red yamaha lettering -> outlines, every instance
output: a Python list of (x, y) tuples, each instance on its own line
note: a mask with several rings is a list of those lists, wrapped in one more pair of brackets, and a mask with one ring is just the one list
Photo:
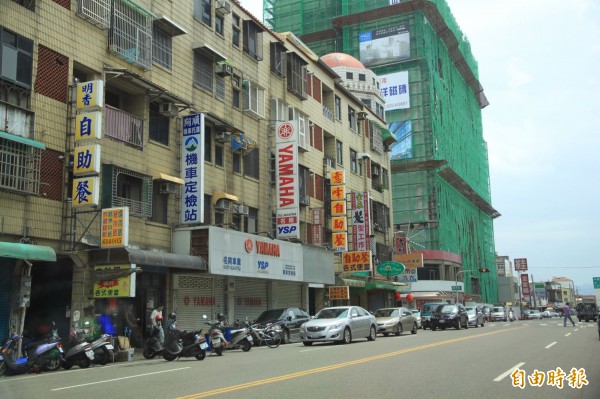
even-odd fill
[(268, 242), (256, 241), (257, 253), (263, 255), (267, 255), (275, 257), (280, 257), (280, 248), (279, 244), (269, 243)]
[(294, 173), (295, 160), (294, 153), (294, 146), (291, 144), (278, 149), (278, 180), (279, 208), (289, 207), (296, 205), (296, 183), (297, 177)]

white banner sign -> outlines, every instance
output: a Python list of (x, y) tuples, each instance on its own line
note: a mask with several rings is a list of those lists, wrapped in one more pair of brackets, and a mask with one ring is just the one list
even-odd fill
[(410, 108), (409, 83), (408, 71), (403, 71), (381, 76), (380, 85), (382, 94), (385, 100), (385, 111), (389, 111), (399, 109), (405, 109)]
[(276, 127), (276, 182), (277, 204), (276, 234), (277, 238), (300, 238), (299, 219), (300, 212), (299, 205), (299, 186), (298, 163), (298, 147), (299, 133), (297, 121), (279, 122)]

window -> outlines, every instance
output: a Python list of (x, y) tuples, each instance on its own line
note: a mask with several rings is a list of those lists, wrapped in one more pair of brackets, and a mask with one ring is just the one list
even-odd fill
[(361, 99), (361, 102), (365, 105), (370, 108), (371, 106), (371, 99), (363, 99), (365, 98)]
[(244, 226), (244, 232), (251, 233), (257, 233), (258, 231), (258, 209), (250, 207), (249, 208), (248, 216), (244, 216), (245, 221)]
[(33, 48), (33, 41), (10, 31), (0, 27), (0, 78), (11, 82), (26, 88), (31, 88), (32, 80)]
[(353, 80), (353, 73), (351, 72), (346, 72), (346, 79)]
[(343, 165), (343, 157), (342, 159), (343, 149), (342, 142), (338, 140), (336, 140), (336, 148), (337, 162), (339, 165)]
[(382, 203), (376, 201), (372, 201), (371, 206), (373, 225), (376, 231), (384, 232), (388, 229), (389, 221), (389, 208)]
[(156, 26), (153, 26), (152, 56), (153, 62), (166, 68), (170, 70), (172, 67), (172, 37), (168, 34), (163, 31)]
[(212, 162), (212, 128), (209, 126), (205, 126), (205, 131), (204, 140), (205, 138), (204, 160), (207, 162)]
[(337, 120), (341, 120), (341, 101), (340, 97), (336, 96), (335, 97), (335, 117)]
[(306, 89), (307, 85), (307, 73), (306, 66), (307, 64), (301, 57), (294, 53), (285, 58), (287, 58), (287, 72), (288, 76), (287, 85), (288, 90), (296, 95), (303, 100), (307, 99), (307, 93)]
[(33, 146), (4, 138), (0, 138), (0, 188), (7, 189), (29, 194), (39, 194), (40, 184), (40, 172), (41, 156), (43, 147)]
[(348, 122), (349, 128), (355, 131), (357, 130), (356, 118), (356, 114), (354, 109), (349, 106), (348, 107)]
[[(78, 0), (76, 13), (90, 23), (102, 29), (106, 29), (110, 28), (111, 4), (111, 0)], [(70, 1), (67, 2), (70, 6)]]
[(218, 14), (215, 14), (215, 32), (223, 36), (224, 34), (224, 17)]
[(159, 111), (160, 104), (155, 102), (151, 102), (149, 108), (149, 138), (154, 141), (169, 146), (169, 117), (161, 115)]
[(128, 206), (130, 209), (130, 215), (151, 218), (152, 216), (152, 198), (153, 182), (151, 177), (111, 165), (103, 165), (103, 176), (111, 176), (112, 190), (110, 200), (105, 205), (105, 198), (102, 199), (103, 206), (112, 207)]
[(358, 172), (357, 157), (357, 153), (355, 150), (351, 149), (350, 150), (350, 162), (351, 172), (356, 173)]
[(298, 166), (299, 186), (299, 201), (301, 205), (306, 205), (306, 206), (310, 205), (310, 197), (312, 185), (312, 180), (310, 177), (310, 173), (309, 169), (301, 165)]
[(270, 44), (270, 50), (271, 72), (278, 76), (282, 77), (286, 77), (286, 49), (281, 43), (275, 42)]
[(263, 51), (262, 40), (262, 34), (263, 30), (253, 20), (247, 20), (243, 22), (243, 41), (244, 46), (243, 48), (246, 53), (256, 60), (262, 60), (263, 58), (262, 49)]
[(389, 189), (389, 179), (388, 170), (384, 168), (382, 168), (382, 180), (381, 182), (384, 189)]
[(241, 173), (241, 156), (239, 152), (235, 152), (233, 153), (232, 154), (232, 171), (235, 173)]
[(259, 148), (254, 148), (254, 149), (245, 154), (243, 158), (244, 163), (243, 168), (244, 176), (250, 177), (252, 178), (259, 179), (260, 162), (259, 153)]
[(244, 111), (251, 113), (259, 117), (265, 117), (265, 90), (257, 85), (256, 83), (248, 80), (243, 80), (244, 96)]
[(223, 146), (221, 145), (215, 145), (215, 165), (223, 167), (224, 163), (223, 161), (224, 155)]
[(236, 108), (240, 109), (240, 77), (235, 75), (232, 79), (232, 105)]
[(213, 86), (213, 60), (207, 58), (198, 51), (194, 53), (194, 84), (204, 89), (209, 90), (212, 94)]
[(365, 74), (361, 74), (357, 75), (359, 76), (359, 81), (364, 81), (362, 82), (366, 81), (366, 77)]
[(168, 202), (169, 195), (165, 193), (161, 195), (160, 189), (162, 182), (156, 180), (153, 182), (152, 203), (152, 216), (150, 220), (157, 223), (167, 224)]
[(35, 0), (11, 0), (14, 2), (22, 6), (31, 11), (35, 11)]
[(234, 14), (232, 16), (232, 44), (236, 47), (240, 48), (240, 18), (238, 15)]
[(135, 7), (131, 2), (125, 2), (115, 1), (113, 4), (113, 20), (109, 35), (109, 50), (127, 62), (145, 69), (150, 69), (152, 61), (152, 22), (153, 14), (136, 5)]
[(215, 78), (216, 85), (215, 90), (215, 97), (223, 101), (225, 100), (225, 80), (223, 77), (216, 75)]
[(210, 27), (211, 25), (211, 0), (194, 0), (194, 17)]

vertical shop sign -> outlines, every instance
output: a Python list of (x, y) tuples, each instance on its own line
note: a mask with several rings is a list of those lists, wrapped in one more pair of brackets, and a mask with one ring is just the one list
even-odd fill
[(181, 156), (182, 168), (182, 178), (184, 181), (182, 199), (181, 224), (204, 223), (204, 172), (205, 114), (194, 114), (183, 117), (182, 126)]

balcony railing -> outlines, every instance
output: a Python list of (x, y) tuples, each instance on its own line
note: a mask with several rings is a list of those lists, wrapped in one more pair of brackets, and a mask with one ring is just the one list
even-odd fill
[(324, 117), (333, 122), (334, 120), (333, 112), (327, 108), (328, 107), (323, 106), (323, 113)]
[(127, 144), (137, 148), (142, 149), (144, 144), (144, 138), (143, 119), (107, 105), (105, 108), (104, 119), (104, 135), (126, 143)]

